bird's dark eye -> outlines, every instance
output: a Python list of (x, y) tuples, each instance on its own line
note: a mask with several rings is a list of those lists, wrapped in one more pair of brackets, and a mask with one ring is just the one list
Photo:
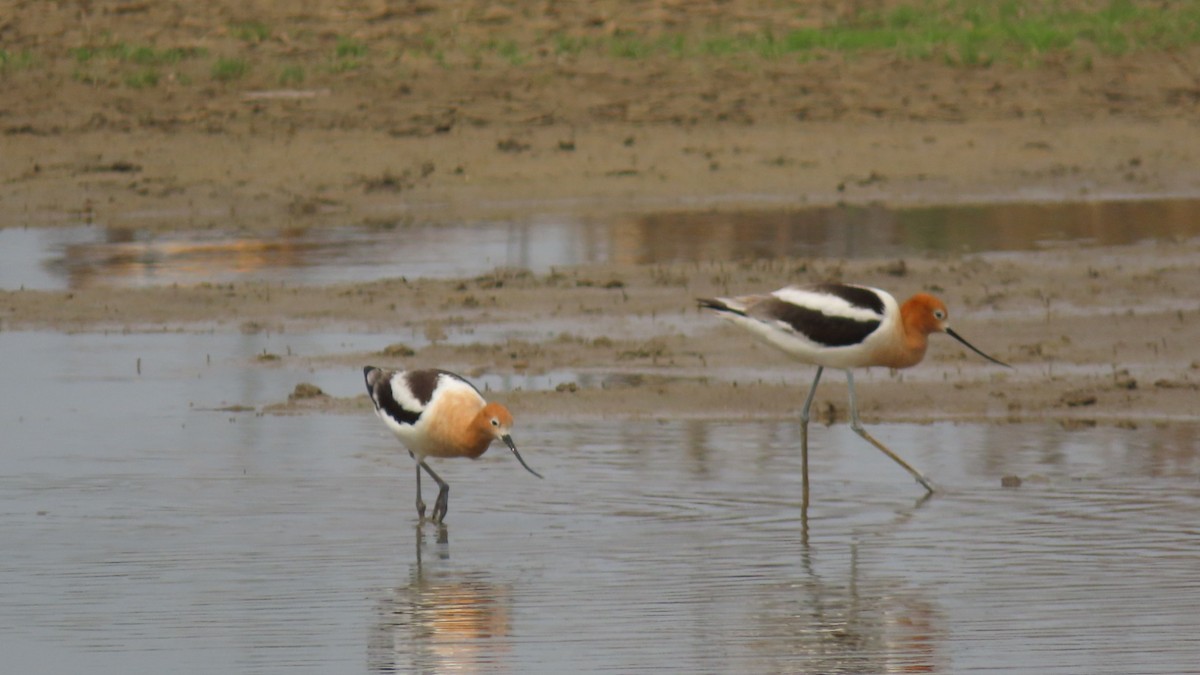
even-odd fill
[(491, 421), (492, 426), (497, 427), (499, 426), (499, 422), (498, 419), (493, 418)]
[(944, 320), (946, 317), (946, 313), (942, 310), (934, 310), (934, 317), (939, 320)]

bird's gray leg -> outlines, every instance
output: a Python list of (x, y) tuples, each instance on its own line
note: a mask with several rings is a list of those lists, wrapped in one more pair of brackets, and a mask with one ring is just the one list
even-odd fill
[(420, 518), (424, 518), (426, 509), (426, 505), (423, 501), (421, 494), (421, 468), (419, 464), (416, 467), (416, 484), (417, 488), (416, 493), (416, 507)]
[(439, 492), (436, 499), (431, 519), (434, 523), (442, 523), (448, 510), (448, 497), (449, 487), (447, 483), (443, 480), (422, 460), (419, 463), (419, 468), (423, 468), (439, 485)]
[(416, 472), (416, 507), (420, 518), (423, 519), (426, 511), (426, 506), (422, 499), (421, 492), (421, 461), (416, 459), (415, 455), (410, 451), (410, 457), (417, 461)]
[(848, 386), (852, 429), (859, 435), (877, 448), (911, 474), (929, 493), (933, 493), (934, 489), (928, 479), (888, 448), (869, 434), (862, 425), (858, 415), (853, 376), (851, 370), (846, 371)]
[(810, 411), (814, 396), (824, 368), (819, 366), (801, 412), (802, 470), (802, 509), (806, 511), (809, 504), (809, 481), (808, 458), (808, 425), (810, 418)]

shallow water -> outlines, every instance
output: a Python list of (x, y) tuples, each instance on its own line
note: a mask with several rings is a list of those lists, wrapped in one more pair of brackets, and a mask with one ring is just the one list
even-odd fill
[(1180, 240), (1200, 236), (1200, 199), (1101, 200), (1073, 203), (1004, 203), (896, 208), (878, 206), (765, 209), (738, 211), (668, 211), (602, 218), (534, 214), (523, 220), (468, 222), (405, 221), (382, 227), (318, 228), (249, 236), (208, 232), (155, 233), (138, 229), (86, 225), (46, 228), (0, 227), (0, 289), (40, 289), (80, 288), (91, 285), (124, 286), (208, 283), (252, 279), (299, 284), (320, 284), (369, 281), (384, 277), (470, 277), (508, 266), (545, 274), (554, 267), (592, 263), (662, 263), (754, 260), (787, 257), (859, 258), (1027, 250), (1064, 244), (1119, 245), (1145, 240)]
[[(519, 414), (515, 436), (527, 461), (548, 478), (538, 482), (500, 448), (478, 461), (435, 464), (453, 487), (447, 531), (415, 526), (412, 464), (365, 406), (361, 415), (263, 416), (210, 410), (225, 402), (255, 405), (275, 400), (313, 373), (253, 365), (255, 353), (280, 347), (270, 335), (68, 335), (0, 332), (6, 384), (0, 469), (0, 650), (12, 672), (596, 672), (901, 672), (1176, 673), (1193, 669), (1199, 658), (1200, 428), (1190, 425), (1068, 431), (1053, 426), (877, 425), (872, 430), (943, 488), (927, 502), (910, 478), (842, 425), (812, 429), (813, 502), (805, 527), (799, 510), (798, 426), (793, 422), (545, 420)], [(361, 373), (318, 372), (319, 384), (339, 396), (357, 393)], [(297, 348), (316, 352), (349, 336), (295, 338)], [(1000, 477), (1022, 476), (1022, 488), (1001, 488)]]

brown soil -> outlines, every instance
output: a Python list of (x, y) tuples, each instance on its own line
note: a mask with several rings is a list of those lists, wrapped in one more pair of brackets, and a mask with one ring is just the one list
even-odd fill
[[(0, 0), (0, 48), (33, 60), (0, 69), (0, 225), (50, 226), (87, 219), (114, 227), (264, 231), (393, 220), (415, 211), (432, 216), (536, 213), (544, 204), (595, 214), (686, 204), (733, 210), (748, 203), (809, 204), (1196, 194), (1200, 181), (1200, 53), (1142, 53), (1124, 57), (971, 68), (874, 56), (793, 59), (558, 56), (543, 35), (602, 36), (617, 32), (701, 34), (717, 25), (736, 32), (827, 22), (843, 3), (712, 2), (680, 3), (556, 2), (525, 9), (501, 2), (286, 2), (279, 0), (205, 3), (202, 16), (185, 2), (22, 2)], [(711, 375), (745, 365), (768, 370), (787, 361), (692, 308), (695, 295), (766, 290), (786, 283), (836, 277), (908, 292), (940, 288), (961, 332), (1017, 370), (1000, 372), (946, 340), (934, 345), (926, 365), (894, 377), (882, 372), (862, 380), (867, 419), (1054, 419), (1125, 424), (1195, 417), (1198, 327), (1194, 290), (1199, 250), (1193, 241), (1158, 245), (1048, 252), (1001, 258), (909, 260), (901, 276), (886, 262), (791, 261), (757, 265), (609, 266), (497, 279), (376, 283), (283, 291), (254, 284), (132, 290), (92, 288), (63, 292), (0, 292), (2, 327), (81, 330), (212, 325), (304, 330), (337, 324), (379, 329), (433, 327), (455, 321), (507, 324), (538, 316), (580, 322), (684, 313), (697, 322), (688, 336), (666, 331), (627, 341), (598, 339), (583, 329), (540, 343), (425, 348), (407, 359), (348, 353), (337, 362), (421, 363), (472, 372), (571, 369), (624, 374), (604, 388), (506, 394), (518, 414), (787, 415), (801, 402), (807, 369), (774, 380)], [(121, 44), (201, 50), (205, 55), (162, 67), (155, 85), (134, 86), (137, 64), (99, 57), (82, 64), (68, 49)], [(232, 81), (213, 80), (210, 68), (217, 57), (246, 59), (250, 72)], [(280, 403), (283, 410), (362, 408), (364, 402), (312, 398)], [(528, 59), (518, 64), (468, 45), (512, 39)], [(352, 65), (335, 56), (337, 41), (348, 36), (370, 46)], [(264, 41), (239, 38), (237, 24), (254, 20), (271, 29)], [(451, 48), (443, 61), (417, 48), (430, 36)], [(843, 383), (835, 375), (826, 394), (844, 415)], [(286, 68), (304, 70), (304, 81), (279, 84)]]

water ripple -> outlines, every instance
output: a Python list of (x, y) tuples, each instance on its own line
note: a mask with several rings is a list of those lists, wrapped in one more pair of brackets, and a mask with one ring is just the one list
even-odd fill
[[(872, 430), (943, 488), (928, 500), (911, 478), (841, 424), (815, 433), (811, 455), (812, 506), (802, 519), (796, 422), (550, 420), (522, 428), (522, 446), (547, 480), (534, 480), (506, 452), (436, 466), (453, 487), (447, 530), (414, 523), (411, 461), (372, 416), (217, 416), (190, 410), (190, 396), (219, 389), (215, 380), (113, 377), (114, 362), (31, 358), (14, 366), (30, 392), (0, 411), (6, 441), (0, 456), (0, 582), (0, 651), (14, 672), (566, 672), (902, 672), (1175, 673), (1200, 663), (1194, 636), (1199, 630), (1200, 428), (1186, 425), (1068, 431), (1049, 425), (879, 425)], [(1000, 487), (1005, 475), (1022, 476), (1021, 488)], [(73, 382), (69, 373), (82, 370), (92, 381)]]

